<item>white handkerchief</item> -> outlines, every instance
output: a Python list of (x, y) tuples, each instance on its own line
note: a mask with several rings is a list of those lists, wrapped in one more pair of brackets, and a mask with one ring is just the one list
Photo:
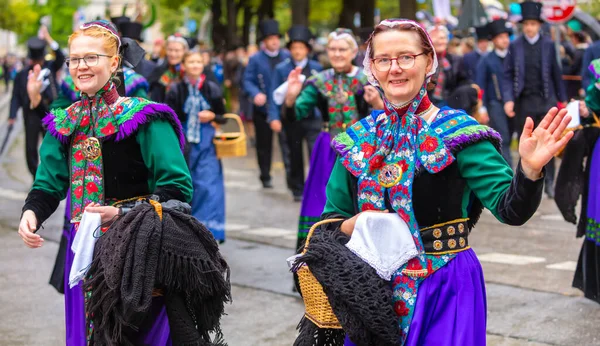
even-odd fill
[[(288, 87), (288, 82), (286, 81), (273, 91), (273, 99), (276, 105), (281, 106), (284, 102)], [(299, 78), (303, 84), (307, 77), (301, 74)]]
[(83, 279), (91, 264), (93, 259), (94, 249), (97, 239), (94, 235), (94, 231), (101, 225), (101, 215), (98, 213), (94, 213), (84, 212), (73, 242), (71, 248), (74, 254), (74, 257), (69, 277), (69, 285), (71, 289)]
[(346, 245), (351, 251), (376, 270), (379, 276), (384, 279), (389, 281), (394, 273), (403, 265), (418, 254), (412, 235), (408, 226), (396, 213), (374, 213), (367, 212), (360, 215), (357, 220), (350, 240)]

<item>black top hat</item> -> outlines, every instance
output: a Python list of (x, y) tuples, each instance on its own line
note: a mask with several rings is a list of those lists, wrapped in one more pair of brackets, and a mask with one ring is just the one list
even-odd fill
[(488, 40), (490, 35), (489, 30), (487, 25), (486, 25), (479, 27), (475, 27), (475, 31), (477, 40)]
[(488, 24), (488, 30), (490, 39), (492, 39), (497, 36), (503, 33), (512, 34), (512, 28), (508, 25), (511, 25), (504, 19), (499, 19), (494, 21), (493, 21)]
[(127, 21), (125, 22), (121, 22), (118, 28), (122, 37), (129, 38), (133, 39), (137, 41), (143, 41), (141, 34), (143, 30), (143, 26), (141, 23), (135, 22)]
[(43, 59), (45, 55), (46, 41), (42, 40), (37, 37), (32, 37), (27, 41), (28, 53), (28, 57), (33, 60), (39, 60)]
[(120, 25), (126, 22), (130, 22), (131, 20), (129, 17), (125, 16), (120, 16), (116, 17), (111, 17), (111, 21), (116, 27), (116, 28), (120, 30)]
[(292, 42), (301, 42), (306, 44), (309, 49), (312, 49), (310, 42), (314, 37), (309, 28), (303, 25), (293, 25), (287, 32), (289, 40), (287, 44), (288, 50)]
[(521, 12), (522, 18), (520, 22), (522, 22), (525, 20), (536, 20), (540, 22), (544, 22), (541, 18), (541, 14), (542, 4), (538, 2), (532, 1), (525, 1), (520, 4), (521, 8)]
[(260, 39), (260, 41), (264, 40), (266, 37), (276, 35), (280, 37), (281, 37), (281, 34), (279, 30), (279, 24), (276, 20), (272, 19), (266, 19), (268, 20), (264, 20), (260, 23), (259, 28), (261, 34)]

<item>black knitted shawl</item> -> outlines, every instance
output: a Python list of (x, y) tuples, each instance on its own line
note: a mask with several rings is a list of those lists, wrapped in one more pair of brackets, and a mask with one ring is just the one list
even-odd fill
[(392, 300), (393, 293), (390, 283), (380, 278), (374, 269), (344, 246), (351, 238), (340, 231), (338, 226), (334, 229), (329, 228), (317, 229), (312, 236), (307, 253), (301, 256), (295, 264), (294, 271), (302, 264), (307, 264), (315, 278), (321, 283), (335, 314), (344, 330), (334, 329), (320, 329), (304, 316), (298, 327), (300, 332), (293, 346), (343, 346), (345, 334), (358, 346), (392, 346), (401, 344), (400, 331)]
[[(138, 205), (114, 223), (95, 245), (94, 258), (85, 282), (87, 323), (93, 322), (92, 344), (105, 345), (128, 345), (136, 343), (128, 335), (139, 329), (151, 310), (154, 288), (161, 289), (164, 294), (173, 345), (223, 345), (220, 324), (220, 319), (224, 312), (224, 303), (231, 301), (229, 275), (229, 267), (219, 252), (218, 245), (211, 233), (193, 217), (172, 209), (163, 207), (162, 221), (152, 205), (144, 203)], [(215, 334), (215, 340), (211, 341), (209, 331)]]

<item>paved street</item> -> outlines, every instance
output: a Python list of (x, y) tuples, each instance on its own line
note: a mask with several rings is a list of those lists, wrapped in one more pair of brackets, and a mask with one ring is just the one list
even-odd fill
[[(470, 243), (480, 257), (487, 281), (488, 307), (488, 344), (513, 346), (536, 345), (599, 345), (600, 305), (584, 299), (578, 291), (571, 288), (572, 276), (582, 239), (575, 239), (575, 227), (563, 221), (553, 201), (545, 199), (539, 211), (527, 225), (517, 228), (500, 225), (489, 212), (485, 212), (470, 239)], [(275, 190), (263, 191), (259, 183), (254, 154), (251, 150), (247, 158), (224, 160), (227, 194), (227, 240), (222, 249), (232, 269), (233, 304), (228, 307), (223, 322), (226, 339), (230, 346), (283, 346), (292, 344), (296, 333), (295, 328), (303, 312), (302, 302), (292, 290), (292, 280), (284, 259), (293, 254), (296, 238), (295, 231), (300, 204), (293, 202), (291, 194), (286, 191), (281, 160), (276, 160), (274, 172)], [(21, 207), (32, 180), (25, 166), (22, 126), (18, 122), (6, 153), (0, 156), (0, 345), (64, 345), (64, 317), (62, 297), (47, 284), (57, 250), (63, 211), (62, 205), (39, 233), (47, 240), (43, 248), (34, 250), (26, 249), (16, 233)], [(0, 140), (4, 140), (8, 107), (6, 95), (0, 93)]]

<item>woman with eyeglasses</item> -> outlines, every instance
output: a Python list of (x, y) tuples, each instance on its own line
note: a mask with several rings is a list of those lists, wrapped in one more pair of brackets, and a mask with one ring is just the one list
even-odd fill
[(469, 246), (468, 237), (485, 207), (501, 222), (510, 225), (522, 225), (535, 213), (542, 197), (544, 166), (573, 135), (561, 136), (570, 119), (565, 110), (551, 109), (536, 129), (528, 118), (518, 147), (521, 159), (515, 174), (500, 154), (500, 135), (461, 111), (445, 107), (441, 109), (434, 106), (427, 95), (427, 86), (439, 63), (431, 38), (417, 22), (403, 19), (384, 20), (377, 25), (368, 42), (364, 70), (370, 83), (383, 94), (384, 111), (373, 113), (334, 138), (332, 145), (338, 155), (326, 189), (327, 201), (321, 219), (331, 221), (312, 235), (308, 251), (295, 264), (295, 269), (304, 262), (322, 286), (342, 329), (320, 329), (313, 322), (315, 316), (307, 316), (302, 320), (297, 345), (339, 345), (481, 346), (486, 344), (486, 296), (482, 268), (474, 252)]
[(330, 146), (331, 138), (359, 120), (368, 114), (372, 108), (381, 109), (381, 100), (374, 88), (366, 87), (367, 81), (362, 69), (353, 65), (353, 60), (358, 52), (358, 45), (351, 30), (339, 28), (329, 35), (327, 49), (328, 57), (332, 67), (309, 78), (304, 82), (299, 78), (303, 71), (298, 67), (288, 75), (288, 88), (282, 111), (283, 116), (290, 120), (301, 119), (309, 115), (312, 110), (316, 108), (322, 116), (323, 124), (323, 130), (315, 142), (310, 161), (310, 167), (304, 191), (300, 216), (297, 249), (301, 250), (304, 244), (308, 232), (312, 225), (319, 219), (326, 200), (325, 187), (335, 159), (335, 154)]
[[(192, 182), (182, 151), (184, 142), (180, 123), (176, 115), (169, 107), (140, 98), (120, 97), (114, 84), (115, 76), (121, 64), (121, 54), (128, 55), (121, 48), (121, 41), (114, 26), (106, 20), (86, 23), (69, 37), (69, 55), (67, 65), (76, 87), (81, 93), (81, 99), (66, 109), (55, 109), (43, 120), (48, 129), (40, 150), (41, 163), (31, 190), (26, 199), (18, 231), (26, 246), (34, 249), (43, 246), (44, 240), (37, 232), (45, 220), (54, 212), (70, 188), (71, 193), (69, 199), (72, 226), (67, 235), (67, 252), (65, 264), (65, 293), (66, 345), (86, 345), (88, 341), (107, 345), (106, 339), (93, 340), (92, 336), (109, 334), (94, 330), (103, 326), (86, 323), (82, 282), (70, 288), (69, 276), (74, 257), (72, 244), (84, 211), (99, 214), (104, 227), (108, 225), (127, 211), (111, 206), (114, 202), (141, 196), (156, 195), (160, 201), (176, 200), (190, 202), (192, 194)], [(152, 310), (150, 321), (155, 323), (142, 326), (139, 334), (122, 325), (122, 334), (134, 339), (136, 344), (165, 345), (170, 342), (168, 322), (164, 308), (156, 300), (157, 308)]]

